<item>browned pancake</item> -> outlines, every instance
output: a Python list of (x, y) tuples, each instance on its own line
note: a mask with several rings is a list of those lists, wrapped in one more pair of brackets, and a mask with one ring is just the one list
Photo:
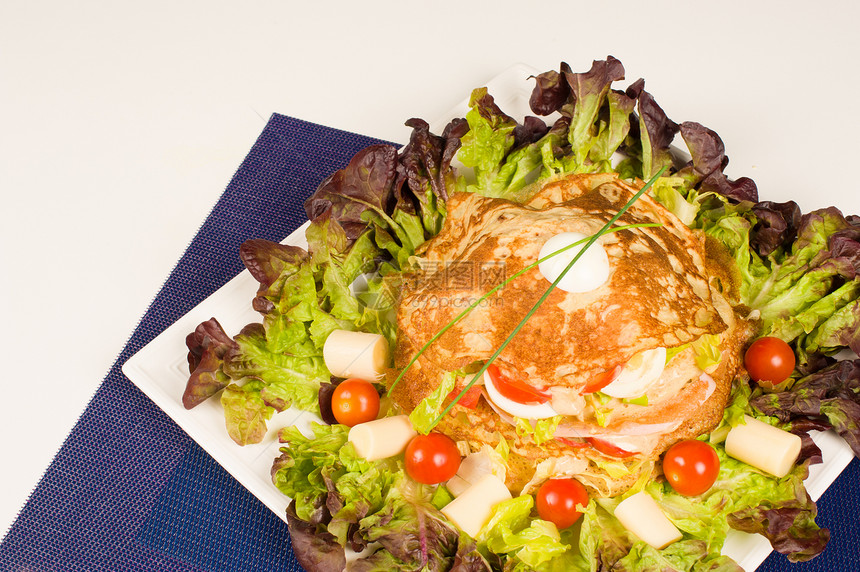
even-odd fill
[[(593, 379), (646, 349), (679, 347), (707, 335), (719, 336), (723, 359), (717, 370), (702, 378), (690, 348), (674, 356), (646, 406), (610, 403), (611, 414), (598, 424), (589, 407), (561, 421), (559, 434), (570, 439), (536, 445), (529, 436), (518, 436), (506, 415), (499, 416), (483, 399), (475, 410), (457, 406), (438, 428), (459, 440), (494, 444), (504, 435), (516, 455), (508, 483), (523, 485), (540, 459), (568, 456), (589, 460), (584, 479), (606, 495), (629, 485), (673, 441), (707, 432), (719, 421), (739, 360), (740, 350), (748, 335), (746, 326), (716, 286), (731, 287), (731, 280), (705, 256), (705, 241), (647, 195), (642, 197), (616, 222), (616, 226), (652, 222), (663, 226), (618, 231), (599, 238), (610, 260), (610, 275), (605, 284), (587, 293), (552, 292), (495, 362), (508, 374), (542, 390), (565, 388), (575, 397)], [(544, 185), (524, 204), (472, 194), (456, 194), (447, 202), (448, 214), (443, 231), (420, 250), (421, 269), (410, 276), (400, 296), (395, 368), (403, 368), (421, 347), (470, 303), (504, 280), (535, 262), (546, 239), (563, 232), (595, 233), (616, 214), (638, 189), (610, 174), (569, 176)], [(408, 412), (437, 387), (442, 375), (488, 359), (548, 288), (550, 284), (535, 267), (488, 298), (424, 352), (395, 390), (394, 399)], [(620, 460), (579, 444), (587, 436), (634, 448), (637, 454)], [(605, 461), (634, 469), (621, 477), (617, 466), (606, 473)]]

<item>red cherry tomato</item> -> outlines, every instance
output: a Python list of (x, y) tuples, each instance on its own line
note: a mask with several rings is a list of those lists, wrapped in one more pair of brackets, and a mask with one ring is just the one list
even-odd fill
[(436, 484), (451, 479), (457, 472), (461, 462), (461, 457), (456, 445), (452, 439), (443, 434), (434, 432), (427, 435), (419, 435), (413, 438), (407, 446), (405, 453), (405, 468), (408, 475), (416, 481), (426, 484)]
[(538, 514), (541, 519), (553, 522), (560, 530), (569, 527), (579, 519), (582, 513), (576, 510), (577, 505), (586, 506), (589, 501), (588, 493), (583, 485), (578, 480), (567, 478), (551, 479), (543, 483), (536, 494), (536, 503)]
[(368, 381), (353, 378), (341, 382), (335, 389), (332, 395), (332, 411), (335, 418), (339, 423), (352, 427), (358, 424), (376, 419), (380, 406), (380, 399), (376, 388)]
[(787, 343), (777, 337), (763, 337), (754, 341), (745, 353), (744, 365), (753, 380), (758, 381), (768, 381), (775, 385), (785, 381), (792, 373), (797, 362), (793, 351)]
[(616, 365), (615, 367), (600, 374), (588, 381), (586, 385), (580, 393), (582, 395), (592, 393), (602, 389), (616, 379), (621, 373), (623, 369), (623, 365)]
[(719, 473), (720, 465), (719, 459), (713, 448), (705, 442), (692, 439), (678, 442), (668, 449), (664, 456), (663, 463), (663, 472), (672, 488), (679, 493), (686, 496), (697, 496), (707, 491), (714, 483)]
[(486, 371), (490, 378), (490, 380), (502, 396), (521, 404), (536, 404), (545, 403), (550, 400), (550, 395), (535, 388), (522, 381), (508, 377), (495, 365), (491, 364)]

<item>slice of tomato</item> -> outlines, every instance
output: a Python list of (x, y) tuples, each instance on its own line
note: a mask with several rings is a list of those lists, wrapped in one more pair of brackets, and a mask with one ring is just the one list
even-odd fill
[(593, 448), (599, 452), (612, 457), (625, 458), (635, 455), (635, 453), (624, 450), (602, 439), (591, 437), (587, 437), (586, 439)]
[(582, 395), (592, 393), (602, 389), (616, 379), (621, 373), (623, 369), (623, 365), (616, 365), (615, 367), (596, 376), (589, 381), (580, 393)]
[(556, 440), (563, 444), (572, 448), (583, 448), (591, 446), (587, 441), (583, 440), (576, 440), (568, 438), (562, 437), (555, 437)]
[[(476, 408), (481, 392), (481, 387), (477, 385), (470, 387), (461, 399), (457, 403), (462, 406), (472, 409)], [(447, 401), (453, 401), (459, 395), (463, 388), (456, 388), (447, 396)]]
[(490, 380), (502, 396), (521, 404), (539, 404), (548, 402), (550, 399), (550, 395), (522, 381), (510, 378), (502, 373), (500, 369), (494, 364), (491, 364), (486, 371), (490, 376)]

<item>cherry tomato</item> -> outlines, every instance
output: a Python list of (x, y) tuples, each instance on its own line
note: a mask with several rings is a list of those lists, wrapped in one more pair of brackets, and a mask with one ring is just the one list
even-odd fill
[(513, 401), (523, 404), (536, 404), (545, 403), (550, 400), (550, 395), (535, 388), (522, 381), (511, 378), (503, 373), (495, 364), (491, 364), (486, 371), (489, 376), (491, 381), (501, 395)]
[(335, 389), (332, 395), (332, 411), (335, 418), (339, 423), (352, 427), (358, 424), (376, 419), (379, 412), (380, 404), (379, 394), (373, 384), (364, 380), (353, 378), (341, 382)]
[(588, 493), (585, 488), (579, 481), (569, 478), (561, 478), (559, 479), (551, 479), (544, 482), (539, 489), (536, 496), (536, 503), (538, 514), (540, 518), (554, 523), (560, 530), (569, 527), (579, 519), (582, 513), (576, 510), (577, 505), (586, 506), (589, 501)]
[(720, 465), (719, 459), (713, 448), (706, 443), (695, 439), (691, 439), (677, 442), (666, 451), (663, 461), (663, 472), (673, 489), (684, 496), (697, 496), (707, 491), (714, 483), (719, 473)]
[(427, 435), (419, 435), (413, 438), (407, 446), (405, 453), (405, 468), (408, 475), (416, 481), (426, 484), (436, 484), (451, 479), (457, 472), (461, 462), (461, 456), (454, 441), (443, 434), (434, 432)]
[(796, 363), (794, 352), (787, 343), (777, 337), (763, 337), (754, 341), (745, 353), (744, 365), (753, 380), (758, 381), (768, 381), (775, 385), (784, 381), (791, 375)]
[(623, 369), (623, 365), (616, 365), (615, 367), (600, 374), (588, 381), (586, 385), (580, 393), (582, 395), (592, 393), (602, 389), (616, 379), (621, 373)]

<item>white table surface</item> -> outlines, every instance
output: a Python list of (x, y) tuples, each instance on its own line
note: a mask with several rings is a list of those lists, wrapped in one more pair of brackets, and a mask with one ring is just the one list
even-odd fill
[(719, 132), (730, 154), (729, 176), (755, 178), (762, 199), (798, 201), (804, 211), (836, 204), (847, 214), (860, 213), (857, 179), (860, 81), (858, 72), (860, 4), (853, 2), (522, 2), (289, 2), (285, 1), (203, 2), (153, 0), (135, 3), (82, 0), (78, 2), (4, 2), (0, 9), (0, 342), (5, 367), (2, 377), (0, 535), (8, 529), (158, 290), (273, 112), (400, 142), (407, 140), (406, 118), (417, 116), (432, 120), (512, 63), (523, 62), (542, 70), (553, 69), (564, 59), (578, 72), (610, 54), (624, 62), (628, 82), (645, 76), (647, 88), (675, 122), (695, 120)]

